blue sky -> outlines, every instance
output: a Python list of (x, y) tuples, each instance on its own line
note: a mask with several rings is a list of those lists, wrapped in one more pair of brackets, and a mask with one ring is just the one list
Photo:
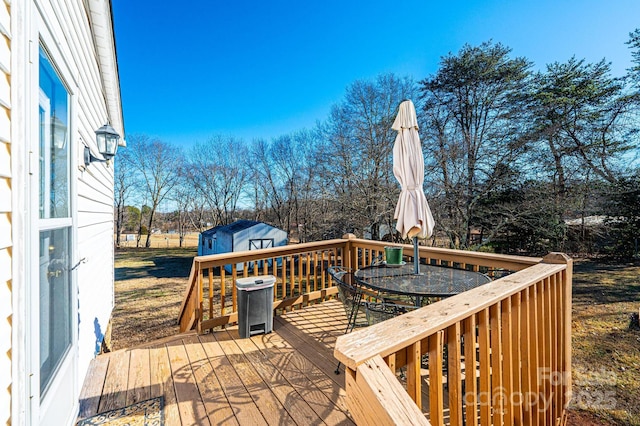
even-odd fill
[(181, 2), (158, 0), (112, 0), (126, 134), (143, 133), (171, 143), (187, 146), (216, 134), (227, 134), (250, 140), (260, 137), (269, 138), (310, 127), (327, 117), (332, 105), (341, 101), (348, 86), (358, 79), (368, 80), (387, 72), (420, 80), (436, 72), (441, 57), (458, 51), (465, 43), (477, 45), (490, 39), (512, 48), (512, 56), (523, 56), (534, 62), (536, 69), (543, 69), (547, 63), (567, 61), (572, 55), (593, 63), (604, 58), (612, 63), (613, 75), (620, 76), (630, 66), (631, 55), (626, 42), (631, 31), (640, 27), (640, 0), (544, 0), (404, 1), (300, 0), (296, 1), (188, 0)]

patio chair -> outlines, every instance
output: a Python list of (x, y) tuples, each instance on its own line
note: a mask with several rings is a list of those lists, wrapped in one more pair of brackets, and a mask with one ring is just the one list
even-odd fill
[[(355, 327), (362, 327), (371, 325), (391, 318), (403, 314), (417, 307), (400, 304), (392, 303), (379, 298), (378, 294), (360, 285), (355, 278), (353, 270), (340, 266), (333, 266), (328, 269), (328, 272), (338, 287), (338, 296), (344, 307), (348, 319), (346, 328), (344, 334), (351, 332)], [(334, 374), (340, 374), (340, 370), (341, 362), (339, 362)]]
[(372, 325), (417, 309), (419, 309), (419, 307), (402, 303), (393, 303), (387, 299), (382, 303), (366, 302), (366, 314), (368, 325)]
[[(344, 306), (348, 321), (344, 334), (350, 333), (355, 326), (367, 326), (365, 302), (363, 300), (364, 292), (362, 288), (356, 281), (353, 270), (339, 266), (333, 266), (328, 269), (328, 272), (338, 287), (338, 297)], [(358, 318), (361, 321), (358, 323)]]

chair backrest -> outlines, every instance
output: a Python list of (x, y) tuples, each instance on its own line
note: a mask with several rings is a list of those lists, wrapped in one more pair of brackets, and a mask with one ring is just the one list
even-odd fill
[(355, 326), (361, 326), (366, 325), (365, 305), (362, 288), (356, 280), (352, 269), (340, 266), (333, 266), (327, 270), (335, 282), (338, 288), (338, 296), (344, 307), (351, 329)]
[(381, 303), (375, 303), (371, 302), (366, 304), (366, 316), (368, 324), (372, 325), (403, 314), (414, 310), (419, 309), (419, 307), (408, 305), (385, 302)]
[(351, 305), (359, 303), (362, 299), (362, 291), (355, 278), (353, 270), (340, 266), (333, 266), (328, 269), (328, 272), (336, 283), (338, 290), (340, 299), (345, 305)]
[(414, 306), (392, 303), (386, 303), (381, 301), (369, 291), (367, 292), (356, 280), (352, 269), (340, 266), (331, 266), (328, 271), (338, 287), (338, 295), (340, 300), (343, 304), (351, 327), (371, 325), (402, 314), (418, 308)]

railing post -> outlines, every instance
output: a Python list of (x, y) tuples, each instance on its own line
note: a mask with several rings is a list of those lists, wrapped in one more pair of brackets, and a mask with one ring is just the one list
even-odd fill
[(202, 334), (203, 308), (203, 284), (202, 271), (200, 265), (198, 265), (197, 270), (197, 278), (196, 282), (197, 287), (196, 292), (196, 328), (197, 334)]
[(358, 250), (354, 246), (350, 240), (356, 239), (356, 235), (349, 233), (346, 234), (341, 237), (347, 240), (344, 247), (342, 255), (343, 257), (342, 261), (344, 267), (352, 269), (357, 269), (358, 265), (357, 264), (357, 256), (354, 256), (354, 250)]
[(564, 253), (552, 252), (543, 258), (542, 262), (550, 264), (566, 264), (566, 269), (562, 275), (562, 280), (563, 302), (561, 307), (563, 319), (563, 343), (563, 358), (560, 362), (562, 373), (562, 410), (564, 414), (572, 398), (572, 365), (571, 358), (572, 354), (571, 347), (571, 332), (572, 310), (572, 288), (573, 260)]

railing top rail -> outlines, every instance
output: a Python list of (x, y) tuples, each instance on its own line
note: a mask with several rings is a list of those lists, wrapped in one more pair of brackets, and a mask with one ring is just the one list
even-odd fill
[(257, 250), (250, 250), (224, 253), (212, 255), (198, 256), (194, 257), (187, 287), (185, 290), (179, 313), (178, 318), (182, 318), (188, 302), (189, 298), (194, 296), (191, 292), (195, 285), (199, 274), (196, 272), (209, 268), (250, 261), (285, 256), (317, 250), (323, 250), (343, 247), (350, 239), (335, 239), (323, 241), (289, 245)]
[[(499, 254), (473, 251), (459, 250), (420, 245), (419, 249), (421, 253), (434, 253), (434, 258), (440, 257), (444, 257), (453, 259), (458, 258), (462, 258), (482, 260), (493, 262), (505, 262), (523, 265), (533, 265), (542, 261), (542, 257), (534, 257)], [(385, 246), (391, 245), (389, 242), (360, 239), (351, 239), (350, 242), (358, 247), (377, 247), (381, 249)], [(392, 244), (395, 246), (401, 246), (407, 250), (413, 250), (413, 245), (409, 244)]]
[(540, 263), (495, 281), (408, 313), (337, 338), (334, 356), (349, 368), (355, 370), (359, 365), (377, 355), (385, 357), (429, 336), (523, 290), (533, 284), (567, 268), (567, 264)]
[(271, 257), (278, 257), (318, 250), (328, 249), (342, 247), (349, 240), (345, 239), (330, 240), (280, 246), (265, 249), (240, 251), (210, 255), (198, 256), (194, 258), (194, 266), (197, 262), (203, 268), (212, 267), (254, 260), (265, 259)]

